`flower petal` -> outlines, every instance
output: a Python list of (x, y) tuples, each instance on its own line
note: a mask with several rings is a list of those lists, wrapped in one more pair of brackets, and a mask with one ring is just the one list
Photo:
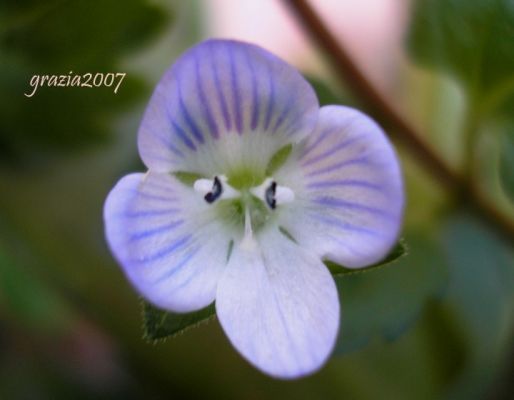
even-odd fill
[(287, 164), (277, 173), (276, 180), (295, 191), (296, 201), (281, 208), (280, 224), (303, 246), (330, 260), (351, 268), (367, 266), (382, 259), (396, 241), (401, 227), (404, 201), (402, 178), (398, 161), (393, 149), (380, 127), (368, 117), (356, 110), (340, 106), (321, 107), (317, 128), (302, 145), (298, 147)]
[(293, 68), (272, 54), (257, 46), (231, 40), (208, 40), (190, 49), (166, 72), (156, 88), (140, 126), (138, 144), (142, 159), (150, 169), (164, 172), (181, 170), (209, 174), (221, 172), (228, 174), (232, 168), (248, 167), (264, 169), (273, 153), (285, 144), (298, 141), (313, 130), (317, 118), (318, 104), (314, 91), (301, 75)]
[(235, 247), (227, 268), (223, 274), (218, 285), (216, 300), (216, 309), (219, 320), (225, 332), (236, 349), (252, 364), (267, 374), (281, 378), (293, 378), (309, 374), (320, 368), (330, 355), (336, 340), (339, 324), (339, 301), (335, 284), (328, 270), (318, 258), (308, 253), (275, 230), (264, 235), (253, 248), (243, 244)]
[(216, 287), (219, 275), (226, 264), (227, 253), (231, 234), (224, 225), (220, 224), (212, 208), (196, 193), (190, 188), (177, 181), (173, 176), (149, 172), (147, 175), (139, 173), (131, 174), (121, 179), (109, 194), (104, 207), (104, 216), (107, 239), (111, 249), (129, 279), (142, 295), (159, 307), (178, 312), (184, 312), (196, 310), (206, 306), (214, 301)]

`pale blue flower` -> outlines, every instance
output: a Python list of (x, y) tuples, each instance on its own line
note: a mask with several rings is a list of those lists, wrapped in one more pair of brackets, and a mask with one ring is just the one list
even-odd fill
[[(249, 362), (269, 375), (284, 378), (300, 377), (319, 369), (330, 355), (337, 337), (340, 320), (339, 298), (334, 281), (322, 260), (330, 260), (350, 268), (364, 267), (383, 258), (397, 240), (401, 223), (404, 201), (400, 168), (392, 147), (379, 127), (369, 118), (356, 110), (340, 106), (319, 107), (315, 92), (297, 71), (270, 53), (254, 45), (224, 40), (209, 40), (190, 49), (165, 74), (156, 88), (142, 121), (138, 138), (139, 152), (149, 171), (123, 177), (107, 197), (104, 213), (107, 238), (112, 251), (129, 279), (141, 295), (157, 306), (175, 312), (188, 312), (200, 309), (215, 301), (217, 316), (230, 341)], [(191, 183), (185, 183), (185, 173), (195, 177)]]

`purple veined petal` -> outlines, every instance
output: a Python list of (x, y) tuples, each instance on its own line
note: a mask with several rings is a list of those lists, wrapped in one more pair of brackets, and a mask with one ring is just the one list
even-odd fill
[[(184, 53), (164, 75), (155, 89), (140, 126), (138, 137), (138, 145), (141, 157), (149, 169), (159, 172), (167, 172), (175, 170), (191, 170), (208, 174), (220, 166), (243, 168), (248, 165), (265, 168), (273, 154), (286, 144), (298, 142), (312, 131), (316, 123), (319, 106), (315, 93), (306, 80), (292, 67), (272, 54), (255, 45), (229, 40), (211, 40), (201, 43)], [(268, 152), (258, 152), (252, 155), (256, 140), (263, 142)], [(232, 153), (239, 156), (226, 162), (224, 150), (229, 146)], [(241, 156), (242, 153), (250, 154), (250, 158)], [(253, 135), (259, 139), (247, 139)]]
[(334, 282), (328, 270), (318, 257), (309, 253), (276, 230), (263, 234), (254, 248), (236, 245), (231, 256), (229, 263), (218, 284), (216, 299), (216, 309), (218, 318), (225, 332), (236, 349), (252, 364), (265, 373), (275, 377), (289, 379), (307, 375), (319, 369), (328, 358), (334, 346), (338, 332), (340, 315), (338, 293)]
[(276, 178), (295, 192), (296, 202), (280, 211), (280, 223), (301, 245), (322, 257), (351, 268), (363, 267), (378, 261), (384, 257), (397, 240), (401, 226), (404, 202), (403, 184), (399, 163), (392, 147), (379, 126), (368, 117), (356, 110), (340, 106), (321, 107), (317, 128), (292, 156), (288, 166), (278, 173)]
[(227, 249), (232, 236), (220, 222), (203, 198), (168, 174), (150, 172), (146, 174), (137, 173), (128, 175), (119, 181), (109, 194), (104, 207), (104, 217), (106, 236), (111, 250), (127, 276), (143, 297), (162, 308), (177, 312), (186, 312), (196, 310), (206, 306), (214, 301), (217, 282), (221, 272), (226, 265)]

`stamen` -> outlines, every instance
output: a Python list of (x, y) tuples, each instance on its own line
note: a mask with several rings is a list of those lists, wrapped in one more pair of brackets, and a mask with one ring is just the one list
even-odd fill
[(203, 194), (211, 191), (213, 184), (213, 180), (207, 179), (199, 179), (194, 182), (194, 190), (198, 192)]
[(267, 178), (261, 185), (252, 189), (251, 192), (257, 197), (265, 202), (271, 209), (275, 209), (278, 205), (292, 202), (295, 198), (294, 192), (290, 188), (283, 186), (278, 185), (277, 183), (270, 178)]
[(270, 186), (266, 189), (265, 196), (266, 201), (268, 205), (269, 205), (271, 209), (275, 209), (276, 207), (276, 197), (275, 199), (276, 193), (276, 189), (277, 185), (275, 181), (273, 181)]
[(275, 196), (276, 204), (282, 204), (289, 203), (293, 201), (294, 201), (295, 197), (294, 193), (290, 188), (282, 186), (277, 186), (275, 192)]
[(205, 200), (209, 203), (212, 203), (222, 195), (223, 189), (220, 181), (218, 177), (215, 177), (214, 180), (212, 191), (208, 193), (204, 196)]
[(204, 199), (210, 204), (219, 199), (227, 199), (237, 197), (240, 193), (234, 189), (229, 185), (227, 183), (227, 179), (224, 175), (219, 176), (221, 177), (215, 176), (213, 180), (205, 179), (199, 179), (195, 181), (194, 186), (194, 190), (200, 193), (205, 194)]
[(204, 198), (208, 203), (212, 203), (222, 195), (223, 189), (221, 182), (217, 176), (215, 176), (213, 181), (206, 179), (200, 179), (194, 182), (194, 189), (198, 192), (205, 193)]

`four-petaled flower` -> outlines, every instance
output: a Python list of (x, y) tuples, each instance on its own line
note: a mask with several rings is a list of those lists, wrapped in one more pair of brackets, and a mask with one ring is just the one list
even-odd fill
[(340, 314), (338, 293), (332, 277), (322, 260), (330, 260), (350, 268), (359, 268), (381, 260), (398, 238), (403, 211), (403, 193), (401, 173), (394, 151), (380, 128), (369, 118), (356, 110), (341, 106), (320, 107), (313, 90), (297, 71), (270, 53), (254, 45), (225, 40), (209, 40), (190, 49), (167, 71), (156, 88), (142, 121), (138, 136), (139, 152), (149, 172), (131, 174), (121, 179), (108, 195), (104, 211), (107, 238), (111, 249), (130, 281), (143, 296), (158, 307), (175, 312), (189, 312), (205, 307), (214, 301), (220, 323), (233, 345), (254, 366), (275, 377), (292, 378), (309, 374), (321, 367), (331, 353), (338, 333)]

